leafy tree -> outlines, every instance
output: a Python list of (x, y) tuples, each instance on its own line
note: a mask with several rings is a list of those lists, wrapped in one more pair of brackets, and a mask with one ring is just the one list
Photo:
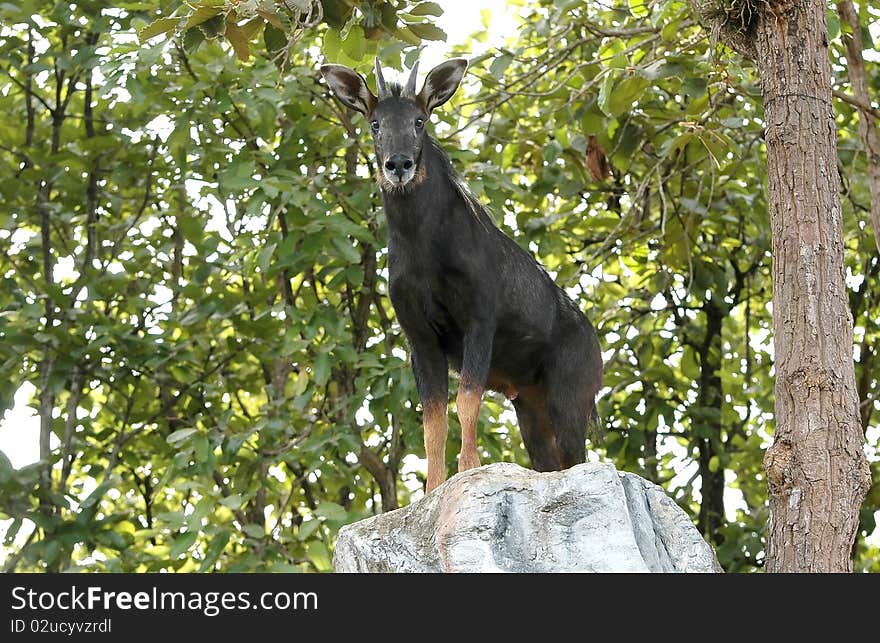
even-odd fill
[[(0, 98), (8, 116), (0, 127), (0, 266), (0, 403), (5, 410), (24, 381), (33, 384), (41, 425), (41, 462), (17, 471), (0, 455), (0, 517), (9, 517), (7, 569), (327, 571), (338, 526), (415, 499), (423, 486), (421, 431), (405, 343), (386, 295), (384, 218), (371, 177), (375, 174), (363, 124), (332, 98), (315, 71), (324, 58), (368, 72), (375, 54), (389, 67), (413, 63), (426, 40), (444, 37), (431, 22), (441, 11), (435, 3), (301, 2), (103, 3), (23, 3), (0, 6)], [(606, 385), (599, 405), (609, 436), (590, 453), (660, 483), (690, 513), (728, 571), (752, 571), (765, 564), (768, 494), (761, 463), (774, 429), (770, 243), (762, 97), (751, 62), (714, 45), (686, 3), (670, 0), (597, 5), (547, 0), (522, 7), (520, 28), (500, 49), (474, 56), (482, 31), (453, 50), (472, 59), (464, 94), (435, 117), (434, 129), (474, 192), (490, 206), (500, 226), (543, 262), (596, 322), (606, 354)], [(872, 365), (878, 335), (877, 254), (866, 217), (871, 201), (859, 122), (876, 115), (847, 91), (846, 21), (829, 22), (838, 139), (847, 280), (855, 326), (856, 382), (875, 475), (877, 382)], [(480, 440), (486, 461), (527, 461), (507, 404), (500, 395), (484, 404)], [(880, 499), (876, 485), (863, 505), (856, 568), (880, 570), (880, 551), (867, 540)], [(866, 4), (857, 9), (865, 47), (879, 15)], [(880, 86), (876, 65), (864, 64), (868, 90)]]
[[(736, 30), (735, 47), (752, 56), (761, 77), (765, 110), (770, 218), (773, 240), (774, 339), (776, 376), (776, 432), (764, 460), (770, 491), (770, 523), (768, 539), (768, 571), (852, 571), (851, 552), (859, 519), (859, 509), (870, 485), (852, 358), (852, 321), (844, 283), (844, 256), (834, 120), (829, 106), (831, 95), (824, 3), (804, 1), (781, 7), (765, 7), (748, 2), (730, 3), (730, 8), (743, 10), (738, 18), (717, 18), (715, 6), (706, 11), (722, 33)], [(785, 34), (799, 34), (797, 42)]]

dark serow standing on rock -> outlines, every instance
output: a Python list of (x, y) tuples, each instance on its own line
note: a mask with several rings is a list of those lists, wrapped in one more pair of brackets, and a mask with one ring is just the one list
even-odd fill
[(385, 81), (377, 59), (376, 66), (378, 97), (372, 94), (362, 76), (343, 65), (323, 65), (321, 71), (335, 94), (346, 106), (365, 115), (372, 130), (389, 235), (388, 259), (391, 302), (411, 346), (412, 364), (423, 409), (424, 438), (428, 464), (427, 491), (431, 491), (446, 479), (445, 459), (449, 366), (461, 374), (456, 406), (463, 433), (458, 471), (480, 466), (476, 440), (480, 405), (484, 389), (498, 390), (513, 401), (523, 440), (536, 471), (560, 470), (584, 462), (586, 429), (598, 425), (594, 399), (602, 383), (602, 361), (597, 337), (589, 321), (530, 254), (501, 232), (457, 176), (447, 155), (424, 128), (432, 110), (452, 98), (467, 68), (467, 61), (455, 58), (436, 67), (428, 74), (420, 92), (416, 93), (417, 63), (405, 87)]

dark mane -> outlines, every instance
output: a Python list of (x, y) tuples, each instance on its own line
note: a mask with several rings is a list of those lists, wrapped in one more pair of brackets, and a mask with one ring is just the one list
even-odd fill
[(394, 81), (387, 81), (386, 84), (387, 91), (390, 96), (400, 97), (402, 93), (403, 89), (403, 85), (398, 82)]
[(437, 140), (429, 135), (428, 139), (433, 151), (440, 160), (445, 178), (447, 179), (466, 204), (471, 213), (480, 221), (484, 223), (484, 218), (492, 224), (492, 220), (486, 208), (469, 189), (455, 169), (448, 154), (441, 146)]

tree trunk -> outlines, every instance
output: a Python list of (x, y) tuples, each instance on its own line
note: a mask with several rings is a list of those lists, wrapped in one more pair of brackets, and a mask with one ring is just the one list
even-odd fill
[(851, 551), (858, 525), (859, 509), (870, 483), (859, 417), (853, 358), (853, 329), (844, 280), (844, 257), (842, 221), (824, 3), (817, 0), (786, 0), (762, 5), (755, 27), (755, 61), (762, 80), (765, 115), (773, 262), (773, 317), (776, 378), (775, 395), (776, 428), (774, 442), (765, 456), (764, 467), (769, 481), (770, 511), (766, 569), (771, 572), (843, 572), (852, 570)]
[(770, 508), (766, 569), (771, 572), (851, 572), (851, 552), (858, 525), (859, 509), (871, 482), (865, 455), (852, 353), (852, 321), (844, 280), (843, 232), (825, 14), (825, 3), (814, 0), (742, 0), (746, 24), (738, 24), (709, 0), (691, 0), (693, 8), (710, 23), (714, 35), (743, 55), (754, 60), (762, 81), (765, 115), (773, 264), (773, 313), (776, 379), (775, 395), (776, 433), (763, 463), (769, 482)]
[[(724, 398), (721, 375), (723, 347), (721, 334), (724, 314), (718, 302), (722, 301), (723, 295), (716, 292), (703, 308), (706, 321), (706, 332), (701, 344), (696, 346), (700, 361), (699, 389), (696, 409), (702, 413), (697, 422), (705, 429), (705, 435), (698, 437), (698, 461), (701, 480), (701, 501), (697, 527), (707, 540), (716, 547), (723, 543), (721, 530), (725, 523), (724, 491), (725, 487), (724, 475), (725, 466), (721, 458), (723, 452), (722, 433), (722, 415)], [(713, 457), (716, 462), (713, 470)]]
[[(862, 34), (858, 16), (851, 0), (840, 0), (837, 4), (838, 12), (842, 24), (849, 26), (853, 33), (845, 37), (848, 74), (853, 96), (859, 103), (870, 106), (869, 84), (862, 51), (864, 47)], [(859, 116), (859, 134), (865, 148), (868, 184), (870, 196), (870, 215), (876, 245), (880, 252), (880, 137), (874, 115), (870, 110), (860, 109)]]

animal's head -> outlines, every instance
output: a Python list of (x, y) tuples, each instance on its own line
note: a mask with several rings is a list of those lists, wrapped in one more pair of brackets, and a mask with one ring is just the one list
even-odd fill
[(425, 125), (432, 110), (448, 101), (456, 91), (467, 67), (467, 61), (463, 59), (452, 59), (437, 66), (429, 72), (420, 91), (416, 93), (418, 62), (413, 66), (406, 86), (386, 82), (377, 57), (375, 68), (378, 97), (371, 92), (362, 76), (348, 67), (333, 64), (323, 65), (321, 71), (328, 84), (343, 104), (363, 114), (369, 123), (380, 173), (380, 182), (386, 190), (401, 189), (421, 174), (422, 149), (427, 143)]

